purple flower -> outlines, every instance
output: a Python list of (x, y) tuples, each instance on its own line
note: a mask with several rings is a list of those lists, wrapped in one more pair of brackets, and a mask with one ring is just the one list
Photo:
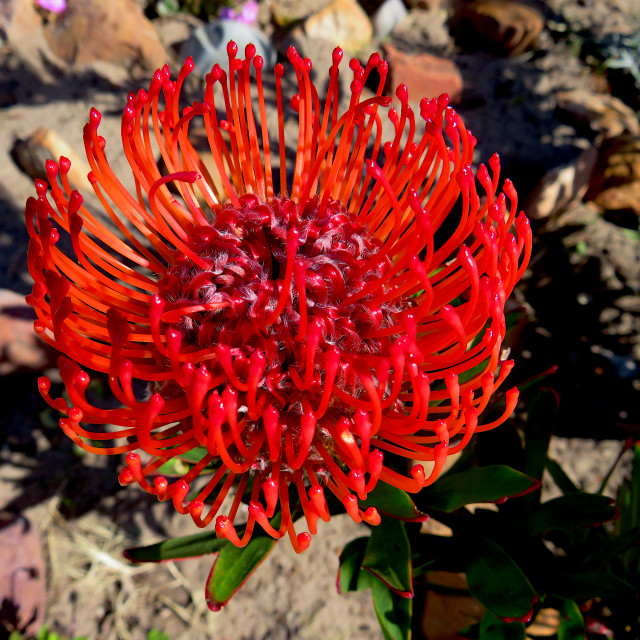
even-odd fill
[(258, 14), (259, 4), (254, 0), (248, 0), (239, 11), (230, 7), (226, 6), (221, 7), (218, 12), (218, 18), (223, 19), (236, 20), (243, 23), (252, 25), (256, 23)]
[(57, 13), (58, 14), (64, 12), (67, 8), (67, 4), (66, 0), (36, 0), (36, 4), (42, 8), (53, 13)]

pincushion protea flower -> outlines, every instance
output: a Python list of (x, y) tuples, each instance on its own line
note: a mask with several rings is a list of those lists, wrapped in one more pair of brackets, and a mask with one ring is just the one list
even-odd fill
[[(311, 63), (291, 48), (288, 54), (299, 88), (288, 104), (298, 121), (294, 161), (287, 165), (282, 81), (284, 66), (275, 66), (277, 128), (268, 131), (262, 60), (249, 45), (242, 60), (229, 43), (229, 75), (216, 65), (207, 77), (203, 102), (180, 108), (181, 88), (194, 63), (187, 59), (175, 82), (166, 67), (155, 74), (148, 91), (130, 95), (122, 120), (122, 141), (135, 181), (135, 193), (126, 190), (109, 166), (95, 108), (83, 132), (93, 186), (113, 225), (108, 226), (84, 207), (82, 197), (68, 185), (69, 160), (47, 163), (48, 184), (36, 180), (37, 198), (30, 198), (25, 209), (30, 238), (29, 267), (35, 283), (29, 301), (37, 311), (36, 332), (62, 352), (60, 370), (69, 400), (49, 396), (50, 380), (40, 378), (40, 391), (49, 404), (64, 414), (60, 427), (80, 448), (102, 455), (128, 454), (119, 482), (136, 483), (204, 527), (216, 517), (216, 533), (239, 547), (248, 543), (256, 522), (275, 538), (289, 534), (296, 551), (307, 547), (320, 519), (329, 520), (326, 492), (335, 495), (355, 521), (380, 522), (376, 508), (359, 506), (380, 480), (413, 493), (437, 479), (447, 456), (464, 448), (473, 434), (500, 425), (513, 412), (518, 391), (508, 390), (503, 416), (483, 425), (478, 420), (513, 365), (499, 360), (505, 330), (504, 303), (529, 262), (531, 235), (526, 216), (517, 214), (517, 194), (508, 179), (498, 195), (499, 163), (496, 155), (474, 175), (470, 167), (475, 141), (445, 97), (421, 100), (419, 120), (412, 111), (404, 85), (396, 90), (399, 110), (383, 95), (388, 65), (375, 53), (364, 67), (352, 59), (349, 103), (341, 112), (338, 75), (342, 52), (336, 48), (323, 104), (310, 77)], [(84, 368), (105, 373), (122, 408), (105, 409), (92, 405), (85, 394), (90, 378)], [(209, 170), (189, 139), (189, 129), (196, 117), (204, 122), (215, 170)], [(156, 471), (169, 460), (183, 456), (194, 465), (171, 484)], [(434, 463), (428, 478), (421, 463), (406, 474), (384, 456)], [(248, 519), (241, 539), (234, 524), (245, 494), (249, 495)], [(308, 533), (295, 534), (291, 499), (306, 519)], [(379, 78), (375, 95), (365, 99), (363, 86), (375, 70)], [(395, 134), (382, 142), (384, 109)], [(233, 486), (236, 494), (226, 515), (217, 514)], [(70, 238), (72, 253), (58, 247), (61, 232)], [(162, 175), (155, 158), (159, 152), (170, 174)], [(279, 511), (282, 521), (276, 530), (268, 520)], [(146, 385), (147, 398), (140, 397), (140, 380)]]

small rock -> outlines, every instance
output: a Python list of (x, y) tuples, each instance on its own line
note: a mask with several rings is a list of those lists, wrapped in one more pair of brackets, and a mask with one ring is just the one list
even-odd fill
[(404, 54), (391, 45), (385, 45), (386, 56), (389, 66), (392, 85), (395, 87), (400, 84), (405, 84), (408, 88), (410, 100), (418, 101), (425, 97), (430, 98), (436, 97), (443, 93), (448, 93), (451, 103), (460, 102), (463, 86), (462, 76), (453, 61), (424, 53), (414, 55)]
[(571, 91), (559, 92), (557, 96), (557, 104), (556, 113), (568, 120), (572, 126), (589, 130), (599, 139), (615, 138), (625, 134), (640, 136), (640, 123), (634, 111), (617, 97), (605, 94), (593, 93), (583, 89), (576, 89)]
[(454, 17), (453, 26), (457, 42), (466, 48), (477, 47), (499, 55), (517, 55), (534, 48), (537, 39), (545, 25), (544, 17), (534, 8), (513, 0), (477, 0), (463, 4)]
[[(0, 0), (0, 32), (4, 35), (5, 45), (9, 50), (11, 58), (43, 82), (52, 82), (55, 78), (55, 64), (51, 65), (49, 60), (52, 56), (48, 55), (49, 49), (45, 41), (42, 26), (42, 18), (35, 7), (35, 3), (22, 0)], [(14, 103), (14, 98), (10, 94), (11, 89), (3, 85), (0, 89), (0, 102), (4, 107)]]
[(636, 215), (640, 216), (640, 181), (636, 181), (607, 189), (597, 196), (594, 201), (606, 211), (633, 211)]
[(616, 307), (625, 311), (640, 314), (640, 297), (632, 295), (626, 295), (618, 298), (615, 302)]
[(98, 61), (106, 61), (120, 64), (124, 63), (139, 62), (148, 70), (154, 70), (166, 63), (167, 55), (155, 29), (135, 0), (111, 0), (107, 2), (95, 2), (91, 0), (74, 0), (66, 11), (44, 26), (45, 37), (50, 47), (55, 54), (70, 64), (85, 65)]
[(0, 612), (0, 628), (9, 631), (18, 631), (29, 637), (34, 637), (44, 623), (45, 591), (45, 569), (42, 556), (40, 536), (37, 529), (27, 519), (0, 512), (0, 598), (2, 605)]
[(304, 31), (309, 38), (321, 38), (329, 41), (351, 53), (357, 54), (370, 44), (373, 34), (373, 27), (366, 13), (355, 0), (333, 0), (330, 4), (308, 18), (304, 23)]
[[(177, 53), (196, 28), (202, 26), (203, 22), (191, 14), (185, 13), (174, 13), (155, 19), (153, 23), (158, 33), (165, 50)], [(182, 58), (176, 62), (182, 63), (184, 59)]]
[(331, 0), (272, 0), (270, 4), (271, 11), (274, 22), (279, 26), (286, 29), (295, 23), (305, 19), (329, 4)]
[(0, 3), (0, 31), (2, 31), (6, 40), (10, 43), (15, 43), (24, 38), (32, 38), (41, 31), (42, 25), (42, 19), (37, 11), (33, 2), (25, 2), (22, 0), (2, 0)]
[(599, 322), (602, 324), (608, 324), (619, 318), (621, 316), (621, 312), (617, 309), (613, 307), (606, 307), (599, 313)]
[(601, 146), (598, 160), (589, 191), (585, 198), (591, 200), (607, 211), (632, 211), (640, 218), (640, 136), (630, 136), (629, 135), (605, 141)]
[(407, 3), (411, 8), (429, 11), (438, 11), (441, 7), (441, 5), (445, 5), (448, 9), (451, 4), (452, 4), (452, 0), (445, 0), (445, 3), (441, 0), (408, 0)]
[(385, 0), (375, 12), (372, 19), (374, 34), (376, 38), (383, 39), (407, 16), (408, 12), (402, 0)]
[(52, 159), (58, 162), (61, 155), (67, 158), (72, 162), (68, 175), (71, 184), (82, 193), (92, 193), (93, 189), (87, 177), (90, 168), (85, 158), (78, 155), (65, 140), (60, 137), (53, 129), (38, 128), (28, 138), (16, 140), (11, 150), (11, 156), (21, 170), (34, 179), (38, 178), (47, 179), (45, 168), (45, 160)]
[(36, 318), (35, 312), (25, 301), (24, 297), (10, 290), (0, 289), (0, 376), (10, 374), (18, 370), (42, 371), (54, 365), (58, 354), (35, 334), (33, 327), (33, 323)]
[(393, 29), (392, 36), (394, 46), (403, 52), (412, 53), (424, 52), (449, 57), (454, 52), (454, 45), (446, 24), (446, 14), (442, 11), (427, 11), (419, 9), (412, 9), (402, 21)]
[(550, 170), (542, 179), (539, 185), (528, 197), (525, 202), (524, 208), (530, 218), (535, 219), (546, 218), (576, 205), (586, 193), (589, 186), (591, 176), (598, 154), (594, 146), (589, 146), (572, 161)]
[(256, 48), (256, 54), (263, 57), (265, 69), (270, 69), (274, 67), (277, 59), (277, 53), (270, 40), (257, 29), (244, 23), (233, 20), (214, 20), (196, 29), (193, 33), (184, 43), (181, 49), (181, 57), (192, 56), (194, 61), (194, 71), (202, 76), (208, 74), (214, 65), (218, 64), (228, 72), (228, 62), (227, 45), (230, 40), (234, 40), (238, 46), (238, 55), (244, 57), (245, 46), (253, 42)]

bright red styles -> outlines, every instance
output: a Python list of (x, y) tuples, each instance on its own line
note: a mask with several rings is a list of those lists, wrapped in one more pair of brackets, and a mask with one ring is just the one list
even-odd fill
[[(517, 390), (507, 391), (504, 415), (492, 423), (481, 422), (482, 413), (513, 365), (499, 360), (505, 331), (504, 303), (528, 264), (532, 233), (509, 180), (498, 195), (499, 163), (495, 156), (474, 175), (470, 167), (475, 141), (445, 97), (420, 102), (420, 118), (413, 116), (405, 87), (397, 88), (398, 109), (382, 94), (388, 68), (376, 53), (364, 68), (353, 59), (350, 103), (340, 111), (338, 69), (343, 52), (335, 50), (325, 99), (321, 102), (310, 78), (311, 63), (291, 48), (289, 56), (299, 91), (284, 107), (281, 64), (275, 68), (277, 119), (268, 131), (262, 60), (249, 45), (242, 60), (230, 42), (228, 75), (216, 65), (207, 77), (203, 101), (181, 109), (181, 88), (193, 65), (188, 59), (174, 82), (166, 68), (156, 73), (148, 91), (130, 95), (122, 120), (122, 141), (137, 187), (128, 193), (110, 168), (99, 131), (100, 114), (94, 109), (83, 132), (93, 186), (113, 224), (107, 225), (84, 207), (81, 195), (69, 188), (67, 159), (47, 163), (48, 183), (36, 181), (37, 198), (29, 199), (26, 210), (30, 236), (29, 267), (35, 282), (29, 301), (37, 311), (36, 332), (63, 353), (59, 367), (70, 400), (51, 398), (49, 380), (41, 378), (40, 391), (49, 404), (64, 414), (60, 427), (82, 448), (98, 454), (127, 454), (120, 483), (136, 483), (204, 527), (214, 520), (217, 533), (237, 545), (247, 544), (257, 523), (275, 538), (288, 534), (297, 551), (308, 547), (310, 534), (295, 532), (292, 512), (305, 515), (308, 532), (315, 533), (318, 519), (329, 520), (328, 493), (333, 494), (356, 521), (380, 522), (378, 511), (358, 505), (380, 480), (412, 493), (435, 481), (448, 455), (463, 449), (473, 434), (501, 424), (515, 408)], [(101, 410), (84, 396), (90, 379), (84, 368), (105, 373), (122, 408)], [(189, 129), (195, 119), (204, 123), (212, 157), (209, 169), (190, 141)], [(156, 470), (173, 457), (187, 459), (190, 471), (171, 483)], [(292, 114), (297, 122), (294, 159), (285, 157), (285, 120)], [(419, 463), (405, 473), (398, 459), (433, 462), (427, 476)], [(378, 79), (376, 96), (364, 98), (364, 83), (373, 74)], [(382, 139), (382, 117), (391, 120), (394, 136)], [(59, 249), (60, 234), (68, 235), (73, 251)], [(243, 494), (249, 499), (248, 516), (238, 516)], [(155, 158), (160, 155), (170, 174), (162, 175)], [(219, 510), (227, 495), (236, 495), (222, 515)], [(241, 539), (234, 522), (247, 519)], [(278, 529), (269, 519), (281, 512)]]

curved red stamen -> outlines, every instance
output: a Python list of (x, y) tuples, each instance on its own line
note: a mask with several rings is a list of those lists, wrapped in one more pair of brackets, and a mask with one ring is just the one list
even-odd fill
[[(68, 184), (69, 160), (46, 163), (48, 181), (36, 180), (36, 197), (27, 201), (28, 265), (35, 284), (28, 300), (38, 314), (33, 328), (46, 342), (67, 355), (58, 362), (68, 398), (51, 398), (48, 378), (38, 381), (43, 400), (62, 413), (61, 428), (79, 447), (99, 455), (128, 455), (119, 482), (138, 485), (205, 527), (214, 521), (217, 535), (240, 547), (249, 543), (256, 522), (273, 537), (288, 535), (296, 552), (306, 549), (320, 519), (330, 519), (324, 489), (332, 492), (356, 522), (380, 523), (377, 509), (359, 507), (380, 481), (414, 492), (436, 480), (448, 456), (467, 446), (473, 434), (501, 425), (517, 405), (517, 390), (508, 390), (503, 415), (487, 424), (481, 417), (514, 364), (499, 360), (506, 329), (505, 302), (529, 264), (532, 232), (510, 180), (499, 193), (500, 162), (495, 155), (474, 174), (471, 167), (476, 142), (445, 96), (421, 102), (414, 114), (406, 86), (396, 89), (397, 110), (383, 93), (389, 68), (378, 54), (349, 64), (350, 96), (342, 102), (339, 78), (342, 50), (335, 49), (324, 97), (311, 80), (311, 62), (292, 48), (287, 53), (297, 84), (294, 97), (283, 95), (284, 65), (274, 67), (277, 131), (267, 128), (269, 88), (263, 81), (264, 61), (249, 44), (242, 60), (234, 43), (228, 44), (229, 74), (216, 65), (207, 76), (203, 100), (182, 108), (183, 86), (194, 65), (188, 58), (174, 83), (167, 67), (157, 71), (147, 91), (129, 94), (121, 125), (123, 147), (136, 186), (130, 194), (108, 164), (98, 111), (92, 110), (84, 133), (91, 183), (115, 230), (106, 227)], [(120, 408), (95, 407), (87, 393), (89, 368), (105, 375)], [(384, 451), (434, 465), (429, 474), (417, 463), (406, 476), (385, 465)], [(156, 473), (171, 458), (182, 458), (186, 471), (173, 483)], [(202, 119), (210, 153), (200, 154), (191, 134), (197, 119)], [(251, 501), (245, 532), (240, 538), (235, 523), (243, 498)], [(287, 140), (284, 123), (292, 114), (299, 124), (295, 140)], [(310, 532), (296, 533), (293, 516), (301, 507)], [(190, 485), (202, 476), (197, 497), (185, 503)], [(390, 119), (392, 139), (384, 140), (382, 119)], [(228, 515), (217, 513), (235, 487)], [(294, 164), (287, 167), (287, 143), (293, 143)], [(376, 94), (363, 101), (365, 82)], [(268, 521), (281, 512), (278, 529)], [(289, 504), (291, 484), (298, 508)]]

